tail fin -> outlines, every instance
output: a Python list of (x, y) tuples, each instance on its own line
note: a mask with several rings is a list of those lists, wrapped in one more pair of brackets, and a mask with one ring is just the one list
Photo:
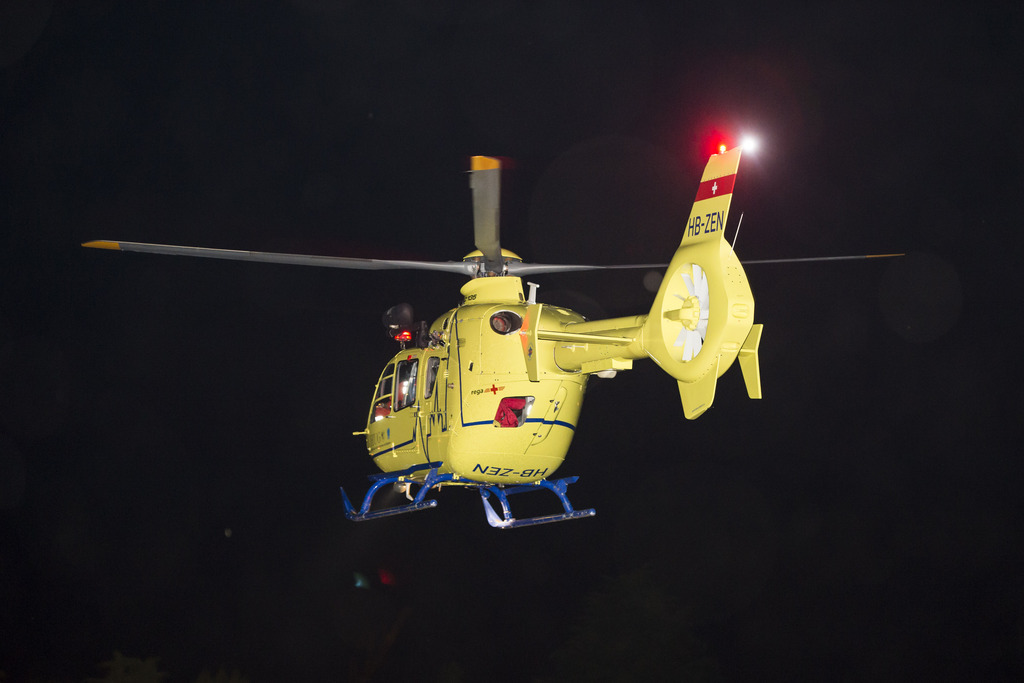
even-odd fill
[(690, 420), (697, 417), (713, 404), (717, 380), (743, 351), (741, 366), (751, 398), (761, 397), (757, 357), (762, 326), (753, 326), (754, 300), (742, 266), (725, 238), (725, 229), (741, 153), (740, 147), (711, 157), (703, 174), (682, 240), (669, 265), (643, 329), (643, 346), (646, 354), (678, 381), (685, 416)]

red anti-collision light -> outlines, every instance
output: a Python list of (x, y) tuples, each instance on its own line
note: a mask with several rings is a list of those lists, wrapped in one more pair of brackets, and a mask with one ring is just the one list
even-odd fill
[(393, 572), (388, 569), (382, 568), (378, 570), (378, 577), (381, 584), (388, 586), (395, 585), (395, 576)]

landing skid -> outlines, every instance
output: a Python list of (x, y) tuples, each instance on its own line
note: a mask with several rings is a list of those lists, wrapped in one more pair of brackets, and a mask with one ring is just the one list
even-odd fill
[[(574, 510), (567, 496), (567, 487), (578, 480), (576, 476), (549, 481), (543, 480), (509, 487), (459, 478), (452, 474), (439, 474), (439, 462), (410, 468), (402, 471), (370, 476), (370, 480), (374, 482), (366, 494), (357, 512), (342, 487), (341, 491), (347, 518), (353, 521), (362, 521), (397, 515), (436, 507), (438, 501), (424, 498), (430, 489), (452, 483), (477, 489), (480, 493), (488, 523), (494, 528), (513, 528), (565, 521), (596, 515), (595, 509)], [(521, 519), (513, 518), (508, 498), (513, 494), (547, 489), (556, 495), (564, 508), (564, 513)], [(373, 498), (381, 488), (394, 484), (415, 484), (420, 487), (410, 503), (377, 510), (370, 510)], [(428, 470), (423, 482), (410, 481), (407, 477), (424, 469)], [(497, 499), (501, 512), (500, 516), (490, 501), (491, 496)]]

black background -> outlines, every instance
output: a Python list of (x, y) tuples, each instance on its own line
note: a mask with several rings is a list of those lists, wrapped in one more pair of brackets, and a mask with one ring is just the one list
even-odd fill
[[(232, 666), (252, 680), (654, 680), (669, 679), (1017, 680), (1024, 672), (1019, 349), (1022, 13), (1008, 3), (952, 12), (933, 5), (831, 3), (791, 9), (763, 3), (295, 1), (291, 2), (14, 2), (0, 13), (0, 284), (0, 668), (12, 680), (82, 680), (115, 650), (158, 661), (174, 682)], [(736, 249), (742, 259), (906, 252), (904, 259), (747, 267), (762, 324), (763, 401), (747, 400), (738, 369), (721, 378), (714, 408), (694, 423), (683, 420), (675, 383), (650, 363), (591, 385), (573, 446), (559, 474), (582, 476), (570, 491), (577, 506), (598, 508), (591, 520), (504, 532), (487, 527), (475, 493), (444, 490), (437, 510), (362, 524), (345, 520), (337, 486), (360, 492), (373, 468), (360, 437), (374, 381), (393, 350), (379, 323), (382, 310), (404, 300), (430, 320), (458, 303), (458, 276), (426, 273), (365, 273), (81, 250), (83, 240), (106, 239), (379, 258), (458, 259), (473, 248), (467, 157), (485, 153), (515, 160), (503, 183), (503, 245), (536, 262), (619, 263), (667, 261), (678, 242), (703, 165), (716, 144), (749, 133), (762, 144), (741, 163), (731, 217), (746, 216)], [(539, 298), (596, 317), (646, 313), (651, 301), (641, 270), (539, 277)]]

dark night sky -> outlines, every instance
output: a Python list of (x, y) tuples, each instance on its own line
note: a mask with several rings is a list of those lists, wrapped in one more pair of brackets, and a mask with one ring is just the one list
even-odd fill
[[(193, 681), (203, 668), (236, 667), (253, 681), (374, 680), (653, 680), (705, 675), (722, 679), (1019, 680), (1024, 674), (1024, 519), (1019, 420), (1024, 412), (1016, 309), (1023, 138), (1024, 13), (1007, 2), (960, 12), (905, 4), (827, 3), (796, 11), (761, 3), (415, 1), (351, 2), (23, 2), (0, 9), (0, 668), (12, 681), (82, 680), (114, 652), (159, 659), (174, 681)], [(516, 160), (504, 187), (503, 244), (534, 262), (666, 262), (676, 245), (713, 139), (757, 133), (763, 146), (742, 162), (732, 215), (746, 214), (737, 249), (741, 259), (907, 251), (900, 260), (748, 267), (761, 323), (764, 401), (747, 400), (737, 368), (722, 377), (714, 409), (693, 423), (683, 420), (674, 381), (646, 362), (610, 381), (594, 380), (563, 475), (579, 474), (573, 502), (598, 509), (595, 519), (507, 532), (488, 528), (474, 492), (443, 491), (437, 510), (358, 525), (345, 520), (337, 486), (362, 491), (373, 466), (359, 437), (376, 377), (393, 350), (378, 324), (383, 309), (405, 300), (430, 319), (457, 303), (460, 278), (441, 274), (363, 273), (91, 251), (81, 241), (107, 239), (384, 258), (458, 259), (473, 247), (467, 156), (486, 153)], [(539, 298), (597, 317), (644, 313), (650, 305), (641, 270), (606, 275), (542, 276)], [(355, 572), (371, 577), (371, 590), (354, 587)]]

